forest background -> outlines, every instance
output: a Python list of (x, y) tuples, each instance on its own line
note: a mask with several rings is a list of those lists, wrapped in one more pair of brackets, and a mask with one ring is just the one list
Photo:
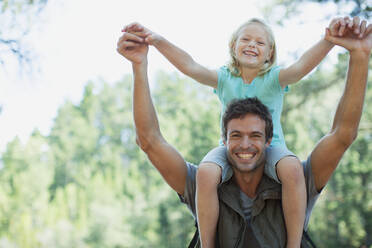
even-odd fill
[[(60, 106), (47, 133), (36, 129), (24, 141), (17, 136), (8, 142), (0, 155), (0, 248), (49, 247), (113, 247), (117, 248), (138, 247), (186, 247), (194, 231), (194, 222), (186, 207), (180, 203), (177, 195), (168, 187), (140, 149), (136, 146), (131, 104), (132, 78), (130, 69), (124, 69), (120, 80), (109, 82), (101, 78), (82, 83), (85, 87), (78, 101), (65, 100)], [(322, 194), (313, 213), (309, 227), (309, 233), (319, 247), (372, 247), (372, 72), (371, 64), (364, 110), (357, 139), (345, 155), (334, 175)], [(152, 93), (162, 131), (169, 143), (173, 144), (188, 161), (197, 164), (206, 153), (217, 144), (219, 137), (219, 104), (216, 96), (210, 90), (175, 71), (157, 71), (150, 77)], [(286, 95), (282, 121), (287, 144), (301, 159), (305, 159), (318, 140), (328, 132), (336, 105), (344, 87), (348, 56), (344, 50), (338, 50), (333, 59), (327, 60)], [(27, 37), (33, 25), (52, 1), (42, 0), (28, 1), (0, 0), (0, 11), (0, 26), (0, 71), (17, 71), (19, 78), (35, 77), (35, 68), (42, 70), (33, 56), (38, 53), (27, 42)], [(370, 20), (371, 2), (360, 0), (347, 1), (331, 0), (306, 1), (274, 0), (261, 5), (259, 10), (262, 16), (278, 27), (286, 25), (297, 17), (307, 2), (323, 6), (337, 6), (328, 16), (320, 17), (327, 20), (337, 14), (358, 15)], [(7, 106), (0, 100), (0, 118), (5, 112)], [(294, 60), (302, 53), (298, 51), (288, 56)]]

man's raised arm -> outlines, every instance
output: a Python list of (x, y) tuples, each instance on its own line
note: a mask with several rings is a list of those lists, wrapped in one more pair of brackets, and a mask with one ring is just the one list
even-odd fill
[(372, 44), (372, 24), (367, 27), (365, 21), (359, 23), (359, 19), (351, 21), (344, 33), (342, 37), (338, 37), (338, 26), (337, 22), (331, 23), (330, 27), (327, 31), (326, 39), (335, 44), (343, 47), (349, 51), (350, 55), (347, 79), (344, 91), (337, 108), (332, 128), (328, 134), (319, 141), (311, 155), (312, 170), (317, 190), (321, 190), (325, 186), (339, 162), (344, 153), (356, 138), (359, 124), (361, 117), (365, 95), (367, 81), (368, 65)]
[(137, 143), (147, 155), (152, 163), (158, 170), (169, 185), (177, 192), (182, 195), (184, 193), (187, 171), (185, 162), (181, 155), (171, 146), (167, 143), (161, 134), (157, 117), (152, 101), (148, 83), (147, 70), (147, 60), (148, 46), (144, 43), (142, 38), (129, 33), (123, 33), (118, 42), (117, 47), (117, 51), (127, 59), (132, 62), (133, 73), (134, 77), (133, 104), (134, 121), (136, 127)]

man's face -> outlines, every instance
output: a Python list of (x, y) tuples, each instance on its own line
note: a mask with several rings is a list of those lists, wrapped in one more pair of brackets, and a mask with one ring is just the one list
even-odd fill
[(265, 121), (261, 119), (256, 115), (252, 114), (247, 114), (241, 119), (233, 119), (228, 122), (227, 127), (227, 141), (225, 142), (228, 152), (228, 158), (233, 167), (240, 172), (252, 172), (264, 164), (266, 147), (269, 146), (270, 142), (266, 142), (265, 129)]

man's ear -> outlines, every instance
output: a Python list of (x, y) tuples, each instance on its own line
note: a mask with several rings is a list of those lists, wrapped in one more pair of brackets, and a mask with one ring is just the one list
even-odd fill
[(268, 147), (270, 146), (272, 139), (271, 137), (266, 143), (265, 146)]
[(226, 139), (223, 139), (223, 143), (225, 147), (226, 145)]

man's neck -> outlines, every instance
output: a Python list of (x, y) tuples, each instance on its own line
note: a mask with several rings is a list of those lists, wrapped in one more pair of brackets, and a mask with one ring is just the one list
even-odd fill
[(253, 198), (255, 197), (257, 192), (257, 188), (262, 178), (264, 170), (264, 166), (262, 166), (251, 172), (242, 172), (234, 170), (234, 179), (241, 191), (245, 193), (248, 197)]

